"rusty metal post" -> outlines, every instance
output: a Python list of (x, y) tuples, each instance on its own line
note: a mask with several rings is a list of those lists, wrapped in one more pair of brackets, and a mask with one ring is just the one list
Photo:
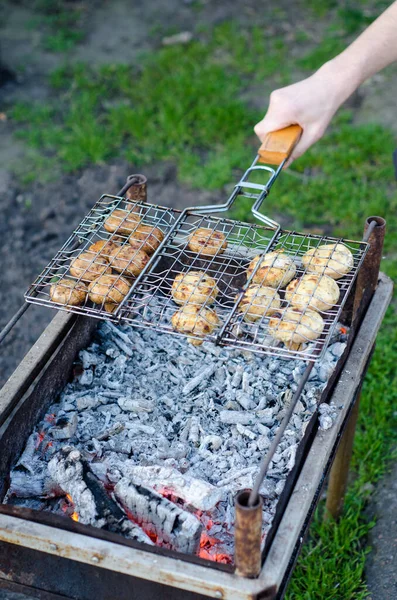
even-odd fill
[(348, 477), (356, 427), (359, 411), (361, 388), (357, 395), (345, 428), (340, 441), (330, 473), (329, 478), (326, 501), (326, 510), (324, 516), (325, 521), (331, 517), (336, 520), (340, 517), (343, 509), (345, 495), (348, 481)]
[(250, 491), (243, 491), (236, 496), (235, 507), (235, 556), (236, 574), (248, 578), (257, 578), (261, 569), (261, 548), (262, 526), (262, 498), (258, 495), (255, 505), (251, 507), (248, 506)]
[(147, 202), (147, 179), (144, 175), (140, 174), (132, 174), (127, 179), (126, 185), (129, 184), (129, 186), (126, 192), (126, 197), (131, 200), (137, 202)]
[(368, 242), (370, 246), (366, 256), (357, 276), (353, 308), (353, 323), (359, 323), (367, 308), (377, 286), (386, 227), (386, 221), (382, 217), (376, 216), (372, 216), (367, 218), (365, 223), (363, 239)]
[[(361, 268), (358, 274), (355, 289), (352, 313), (352, 321), (353, 327), (358, 327), (369, 305), (378, 283), (386, 225), (386, 220), (378, 216), (371, 216), (366, 219), (364, 230), (363, 240), (368, 242), (370, 246)], [(330, 473), (327, 493), (325, 519), (332, 517), (336, 520), (341, 515), (347, 486), (348, 476), (354, 441), (355, 430), (359, 412), (360, 390), (357, 396), (339, 445)]]

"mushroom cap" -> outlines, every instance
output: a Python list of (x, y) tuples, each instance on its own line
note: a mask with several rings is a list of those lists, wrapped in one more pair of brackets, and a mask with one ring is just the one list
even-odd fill
[[(204, 337), (212, 332), (220, 322), (214, 310), (201, 306), (193, 304), (187, 304), (174, 313), (171, 319), (171, 322), (174, 329), (182, 333), (196, 335), (194, 336)], [(203, 340), (193, 340), (189, 339), (188, 341), (194, 345), (200, 345)]]
[(189, 249), (198, 254), (210, 255), (214, 255), (223, 253), (227, 246), (227, 241), (225, 235), (221, 232), (217, 230), (208, 228), (198, 228), (189, 236), (188, 243)]
[(338, 302), (340, 294), (340, 290), (335, 280), (327, 275), (322, 275), (314, 273), (309, 273), (304, 275), (299, 279), (295, 279), (287, 286), (286, 291), (285, 298), (291, 305), (303, 310), (308, 307), (314, 310), (321, 311), (329, 310)]
[(73, 306), (77, 306), (83, 304), (87, 295), (87, 288), (84, 283), (76, 281), (75, 279), (64, 278), (59, 280), (51, 285), (49, 294), (52, 301), (59, 304)]
[(336, 244), (325, 244), (309, 250), (302, 256), (302, 262), (308, 272), (313, 272), (327, 275), (336, 280), (341, 278), (352, 270), (354, 263), (354, 259), (350, 250), (343, 244), (338, 243)]
[(187, 273), (180, 273), (175, 278), (172, 287), (172, 296), (175, 302), (182, 305), (187, 303), (203, 305), (204, 304), (212, 304), (215, 300), (219, 292), (215, 279), (211, 277), (202, 271), (191, 271)]
[(130, 210), (119, 209), (115, 209), (105, 220), (103, 225), (106, 231), (112, 233), (116, 232), (119, 234), (130, 235), (134, 230), (137, 226), (141, 220), (139, 214)]
[(324, 320), (318, 312), (308, 309), (304, 312), (294, 308), (286, 308), (271, 317), (269, 323), (269, 332), (274, 338), (287, 344), (299, 344), (308, 343), (318, 338), (322, 333), (324, 326)]
[(130, 286), (128, 282), (119, 275), (103, 275), (90, 283), (88, 287), (88, 293), (91, 301), (97, 304), (105, 304), (107, 303), (119, 305), (128, 293)]
[(281, 304), (280, 297), (273, 287), (261, 286), (258, 284), (251, 284), (246, 290), (239, 303), (238, 308), (239, 312), (244, 313), (243, 319), (248, 322), (254, 322), (264, 316), (270, 316), (279, 309)]
[(149, 256), (144, 251), (130, 245), (127, 245), (122, 247), (118, 247), (111, 251), (110, 259), (110, 263), (113, 269), (122, 274), (133, 277), (137, 277), (145, 267), (149, 261)]
[(90, 251), (88, 251), (80, 254), (71, 261), (70, 270), (71, 275), (84, 281), (91, 281), (104, 274), (111, 274), (111, 269), (106, 259)]
[(148, 254), (154, 253), (164, 239), (164, 235), (161, 229), (157, 227), (152, 226), (141, 223), (135, 229), (129, 238), (128, 242), (133, 245), (136, 241), (140, 243), (140, 249), (144, 251)]
[(296, 266), (292, 258), (281, 251), (275, 251), (266, 254), (256, 256), (251, 262), (247, 270), (247, 279), (251, 276), (258, 263), (260, 264), (252, 280), (252, 283), (258, 284), (275, 288), (287, 285), (294, 277), (296, 273)]

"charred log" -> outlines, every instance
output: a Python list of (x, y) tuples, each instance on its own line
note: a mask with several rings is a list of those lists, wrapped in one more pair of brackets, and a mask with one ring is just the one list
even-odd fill
[(129, 520), (125, 513), (120, 507), (109, 495), (95, 475), (90, 471), (88, 466), (84, 464), (83, 476), (86, 483), (94, 497), (98, 514), (100, 518), (105, 520), (106, 524), (102, 528), (114, 533), (123, 534), (130, 539), (151, 545), (153, 545), (152, 541), (138, 525)]
[(122, 465), (120, 465), (123, 474), (131, 480), (142, 485), (155, 489), (164, 488), (183, 500), (188, 504), (200, 510), (207, 511), (213, 509), (222, 497), (223, 491), (203, 480), (181, 473), (176, 469), (170, 467), (154, 466), (138, 466), (127, 461)]
[(174, 549), (186, 553), (195, 553), (199, 546), (202, 529), (200, 521), (194, 516), (154, 491), (139, 485), (135, 485), (126, 478), (122, 478), (116, 485), (114, 491), (116, 499), (125, 507), (144, 528), (155, 533), (158, 538), (162, 539)]

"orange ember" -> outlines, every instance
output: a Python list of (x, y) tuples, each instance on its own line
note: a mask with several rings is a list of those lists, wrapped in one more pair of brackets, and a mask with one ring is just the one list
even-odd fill
[(71, 519), (77, 522), (79, 521), (79, 518), (77, 512), (73, 512), (71, 516)]
[(340, 333), (343, 335), (347, 334), (347, 328), (346, 328), (342, 326), (340, 328)]
[(45, 434), (43, 431), (38, 433), (38, 437), (36, 443), (36, 449), (38, 448), (44, 439), (45, 435)]
[(220, 552), (216, 552), (216, 547), (220, 542), (215, 538), (210, 537), (204, 530), (200, 540), (200, 546), (199, 555), (201, 558), (221, 563), (232, 564), (232, 558), (228, 554)]

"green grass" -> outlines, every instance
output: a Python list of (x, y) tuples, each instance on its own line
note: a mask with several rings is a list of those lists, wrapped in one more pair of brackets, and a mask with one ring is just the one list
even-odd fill
[[(161, 49), (154, 55), (145, 57), (140, 70), (126, 65), (105, 66), (96, 71), (82, 65), (61, 68), (51, 75), (51, 83), (56, 91), (54, 102), (48, 106), (36, 105), (16, 105), (12, 112), (13, 121), (21, 126), (16, 134), (41, 155), (56, 159), (63, 170), (69, 172), (93, 163), (99, 164), (120, 155), (133, 163), (142, 165), (156, 160), (171, 160), (178, 165), (181, 179), (194, 186), (217, 188), (233, 180), (233, 170), (248, 162), (254, 150), (246, 143), (247, 134), (261, 114), (248, 108), (240, 98), (241, 91), (254, 79), (258, 80), (276, 72), (285, 55), (285, 44), (267, 40), (258, 27), (249, 32), (239, 33), (235, 26), (227, 24), (217, 28), (208, 43), (196, 41), (186, 46), (177, 46)], [(268, 59), (264, 62), (258, 58), (265, 55)]]
[(28, 6), (33, 8), (36, 16), (32, 19), (29, 25), (33, 28), (41, 28), (44, 32), (42, 39), (42, 44), (45, 49), (53, 52), (64, 53), (69, 51), (79, 42), (85, 37), (81, 27), (82, 9), (80, 5), (66, 0), (35, 0)]
[[(349, 38), (367, 24), (368, 14), (361, 3), (353, 8), (338, 5), (331, 0), (327, 3), (333, 10), (323, 44), (305, 49), (293, 62), (287, 40), (266, 35), (260, 28), (243, 29), (229, 23), (218, 26), (212, 33), (202, 28), (201, 38), (188, 45), (160, 49), (153, 55), (144, 57), (140, 68), (127, 65), (108, 66), (95, 71), (83, 65), (65, 66), (50, 77), (55, 99), (46, 106), (32, 104), (15, 106), (11, 114), (19, 135), (31, 151), (36, 169), (27, 174), (30, 180), (57, 170), (72, 172), (94, 163), (101, 164), (115, 157), (124, 157), (137, 166), (164, 160), (175, 162), (181, 180), (199, 188), (219, 188), (235, 180), (251, 160), (257, 143), (252, 134), (252, 127), (264, 112), (246, 106), (241, 97), (252, 85), (270, 88), (287, 82), (293, 72), (313, 69), (348, 43)], [(352, 112), (339, 113), (327, 135), (280, 177), (263, 206), (269, 216), (280, 217), (292, 227), (309, 231), (320, 229), (350, 238), (360, 238), (365, 217), (370, 214), (384, 215), (389, 222), (382, 268), (392, 277), (397, 276), (397, 200), (390, 158), (395, 142), (390, 132), (378, 125), (370, 124), (354, 126)], [(361, 600), (368, 597), (363, 572), (366, 553), (366, 537), (372, 525), (363, 515), (372, 485), (384, 475), (397, 444), (397, 388), (395, 358), (397, 351), (397, 317), (392, 307), (378, 339), (377, 348), (364, 386), (353, 460), (354, 477), (348, 491), (344, 513), (339, 523), (322, 521), (323, 503), (319, 507), (287, 593), (288, 600)], [(251, 217), (249, 201), (238, 203), (233, 216), (245, 220)], [(307, 35), (298, 33), (293, 44), (308, 44)], [(310, 6), (322, 7), (311, 0)]]

